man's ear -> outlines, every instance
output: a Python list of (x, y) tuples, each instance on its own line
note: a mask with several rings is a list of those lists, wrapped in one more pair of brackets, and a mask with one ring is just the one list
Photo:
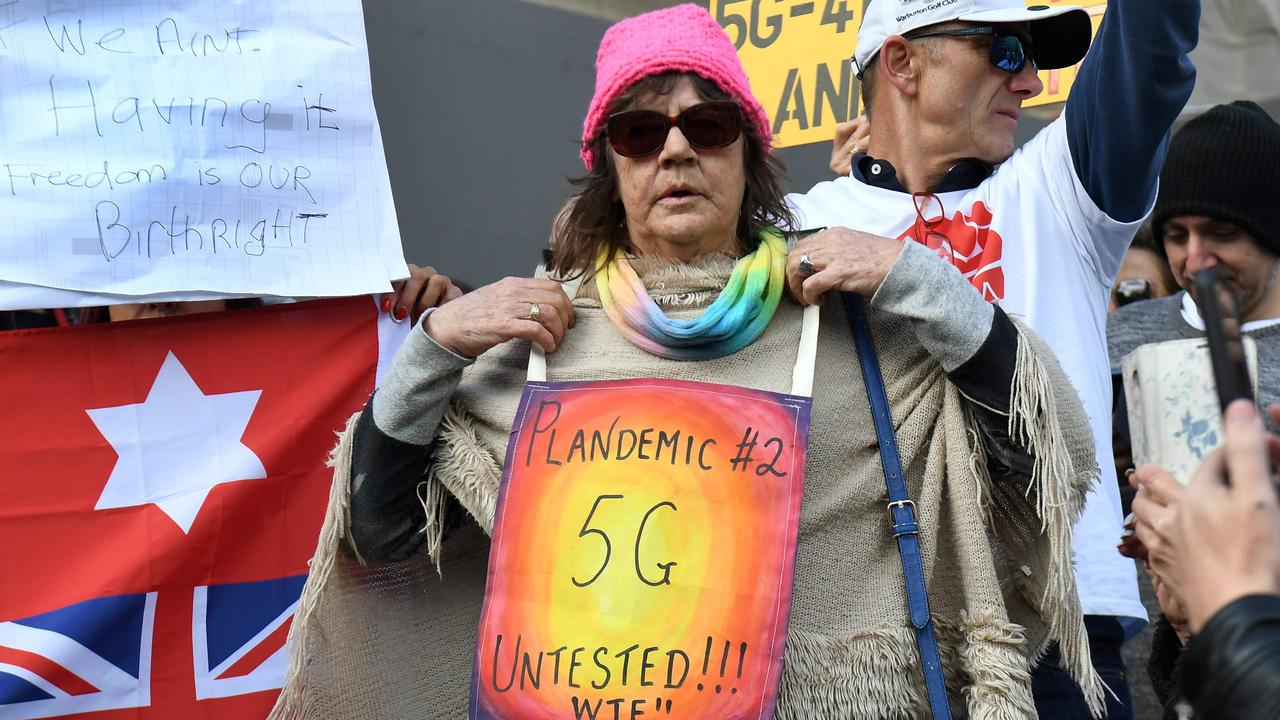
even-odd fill
[(900, 93), (909, 97), (916, 97), (918, 90), (919, 63), (923, 61), (923, 54), (906, 39), (899, 35), (890, 37), (883, 45), (879, 54), (879, 72), (882, 79), (892, 85)]

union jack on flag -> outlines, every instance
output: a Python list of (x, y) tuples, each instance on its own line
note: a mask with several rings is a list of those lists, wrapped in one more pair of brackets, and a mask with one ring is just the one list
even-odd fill
[(287, 662), (285, 641), (306, 577), (301, 575), (283, 579), (195, 588), (193, 607), (193, 651), (197, 699), (227, 697), (280, 688)]
[(156, 592), (92, 599), (36, 616), (0, 623), (0, 718), (40, 718), (102, 710), (143, 707), (150, 705), (150, 665), (156, 603)]
[(377, 309), (367, 297), (106, 325), (0, 333), (0, 408), (0, 417), (0, 548), (0, 720), (64, 717), (114, 719), (265, 718), (281, 686), (287, 661), (286, 638), (302, 589), (328, 497), (329, 473), (323, 462), (346, 418), (361, 407), (373, 390), (380, 354), (388, 357), (397, 339), (376, 326)]

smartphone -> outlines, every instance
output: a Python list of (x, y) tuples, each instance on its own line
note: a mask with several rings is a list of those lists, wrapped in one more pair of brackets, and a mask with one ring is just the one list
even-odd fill
[(1223, 412), (1233, 400), (1244, 399), (1255, 402), (1240, 329), (1241, 323), (1238, 301), (1233, 291), (1221, 278), (1215, 267), (1196, 272), (1194, 279), (1197, 305), (1205, 324), (1210, 356), (1219, 402)]

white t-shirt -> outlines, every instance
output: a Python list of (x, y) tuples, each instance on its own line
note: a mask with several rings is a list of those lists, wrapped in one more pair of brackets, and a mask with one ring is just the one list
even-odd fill
[[(1147, 620), (1138, 593), (1134, 563), (1116, 552), (1122, 528), (1120, 496), (1110, 468), (1114, 465), (1111, 447), (1111, 382), (1106, 345), (1106, 313), (1109, 291), (1127, 247), (1140, 222), (1119, 223), (1097, 208), (1077, 177), (1069, 151), (1064, 118), (1060, 118), (1035, 136), (975, 189), (936, 194), (943, 207), (942, 218), (930, 228), (918, 223), (915, 202), (910, 194), (872, 186), (851, 177), (820, 183), (804, 194), (788, 195), (801, 228), (843, 226), (893, 238), (913, 237), (924, 240), (963, 272), (988, 300), (997, 302), (1006, 313), (1023, 318), (1052, 348), (1080, 396), (1091, 423), (1103, 480), (1095, 484), (1075, 531), (1077, 581), (1084, 613)], [(938, 217), (937, 202), (924, 209), (930, 222)], [(1141, 624), (1124, 622), (1133, 633)]]

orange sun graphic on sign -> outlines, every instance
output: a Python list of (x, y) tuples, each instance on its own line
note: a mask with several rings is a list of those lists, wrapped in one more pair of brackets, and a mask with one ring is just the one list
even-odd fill
[(785, 640), (807, 437), (809, 399), (741, 388), (670, 380), (528, 383), (508, 450), (477, 649), (470, 717), (474, 720), (628, 720), (638, 718), (757, 720), (772, 717)]

